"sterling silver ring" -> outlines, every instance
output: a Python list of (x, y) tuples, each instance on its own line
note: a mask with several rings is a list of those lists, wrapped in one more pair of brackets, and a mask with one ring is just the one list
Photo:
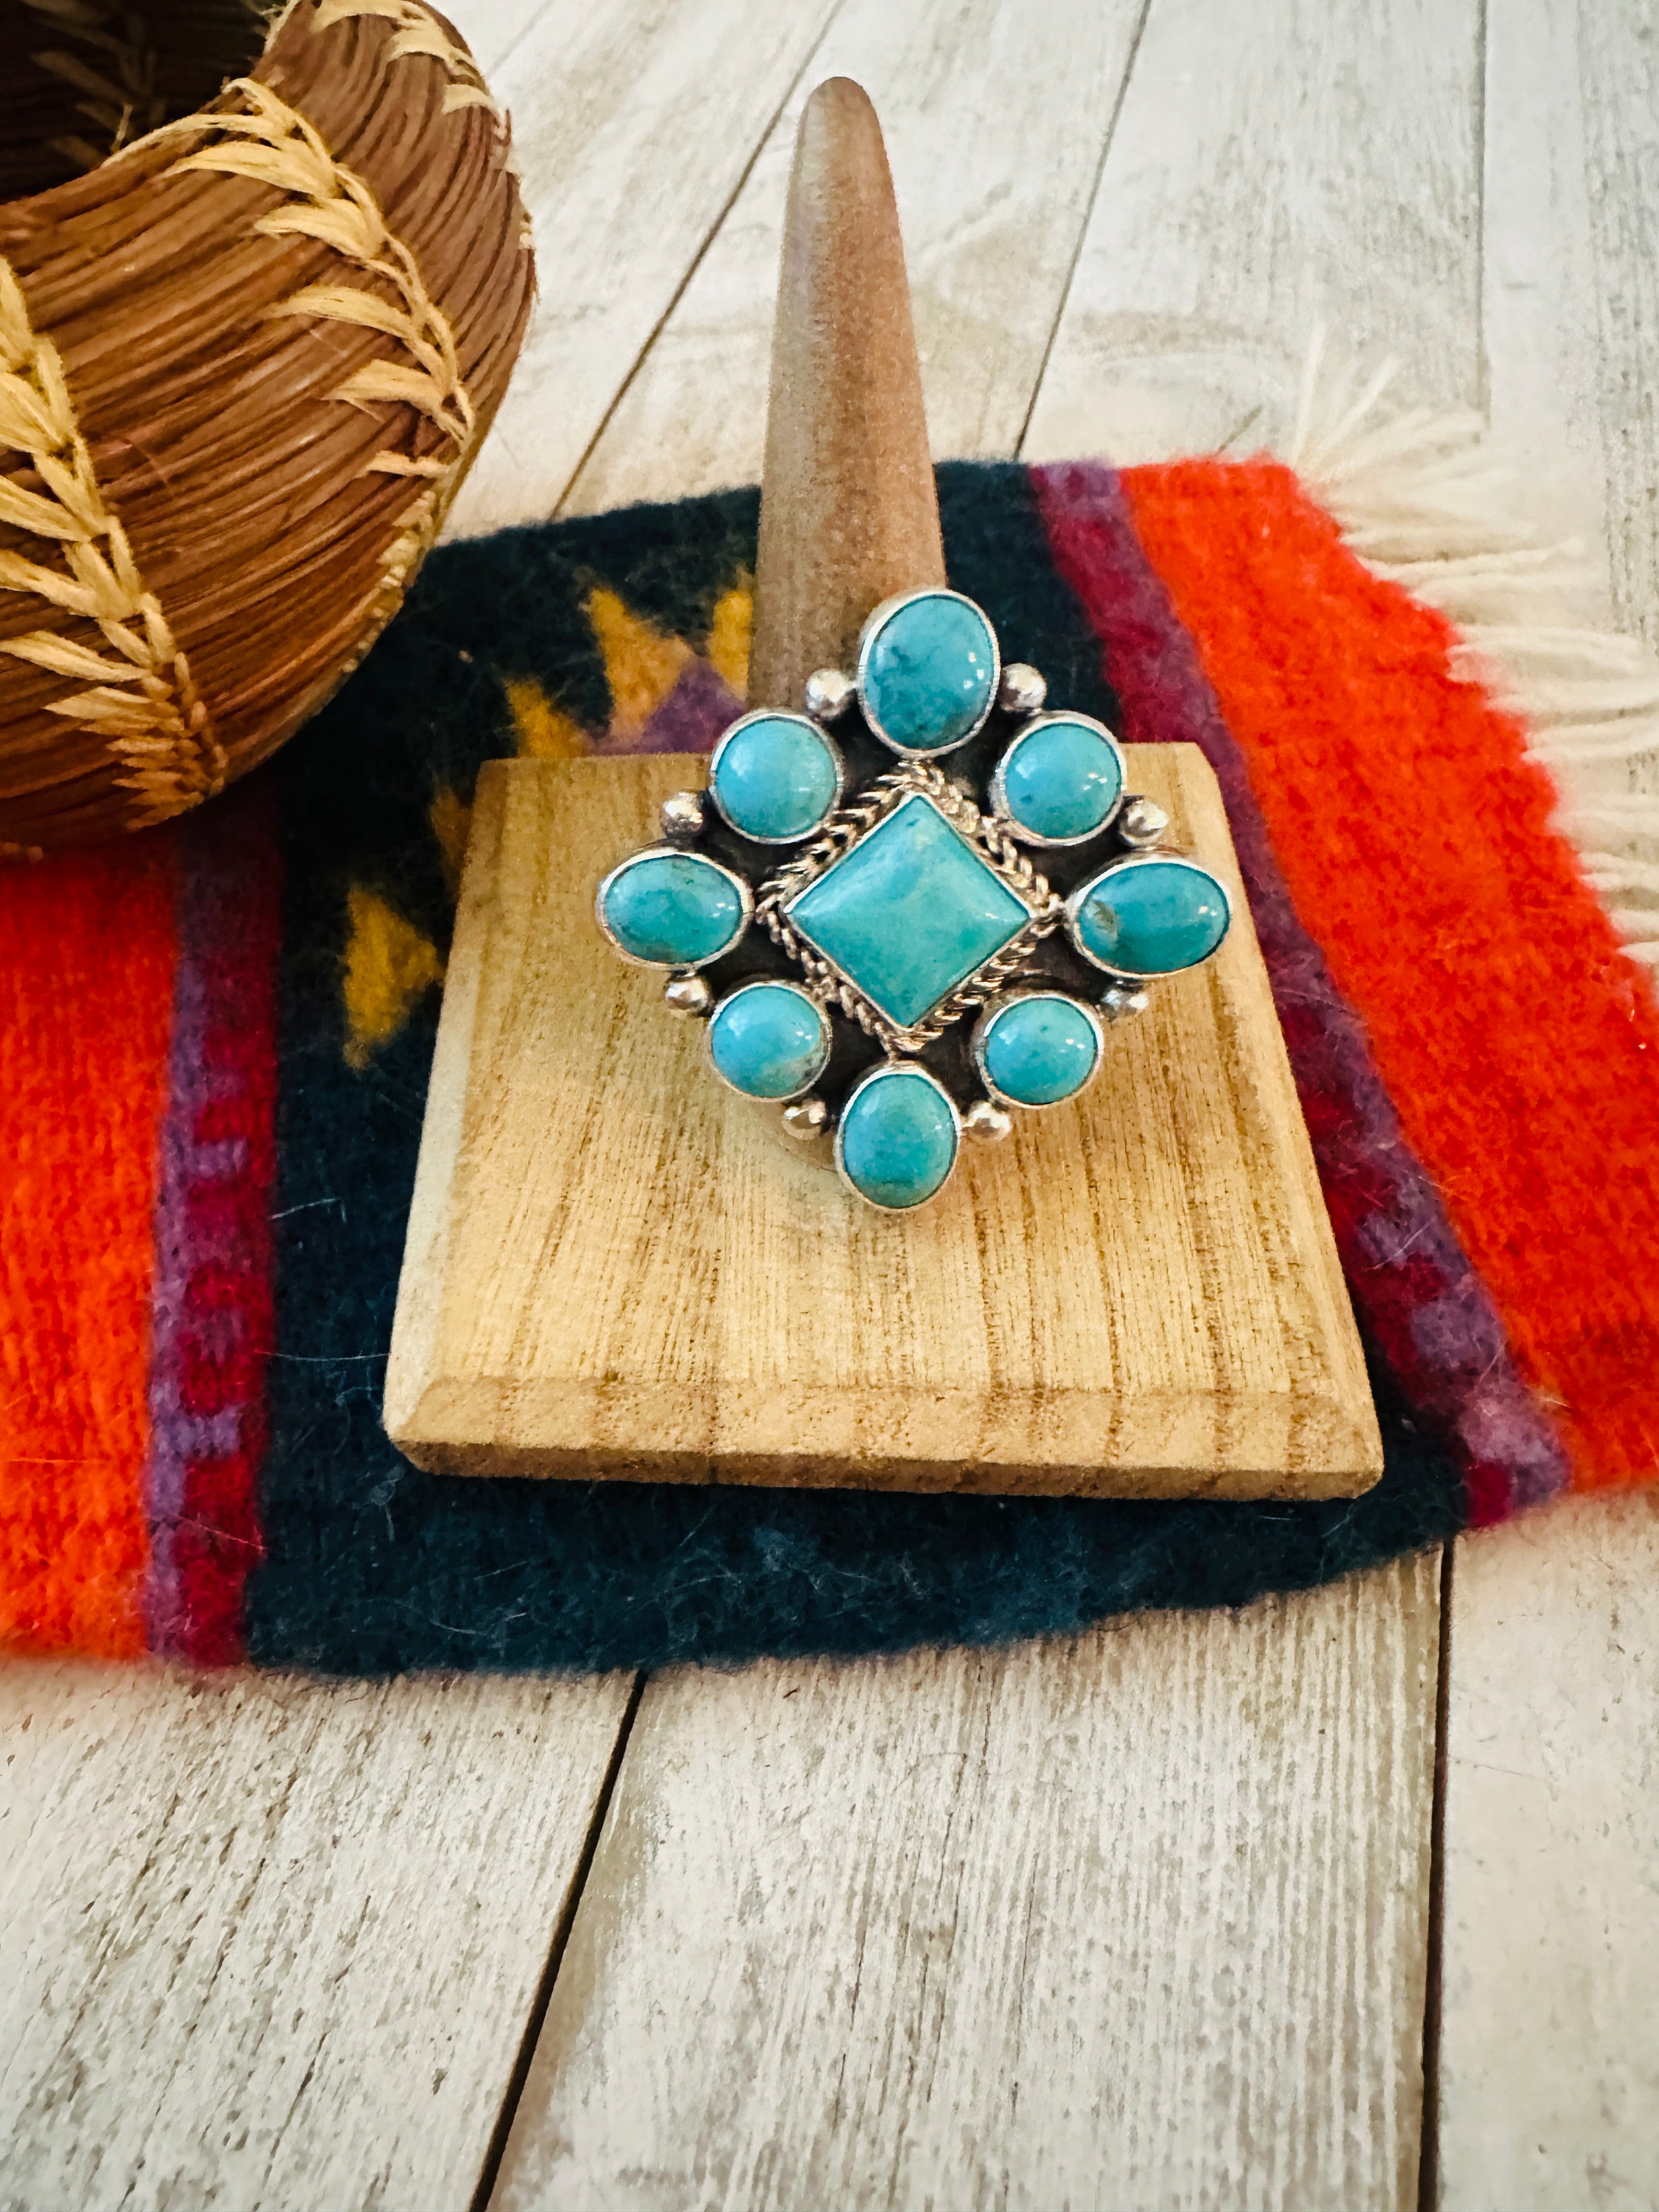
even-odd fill
[(888, 599), (865, 622), (854, 674), (823, 669), (806, 683), (802, 710), (757, 708), (735, 720), (715, 745), (706, 791), (675, 793), (662, 806), (660, 842), (628, 858), (603, 878), (595, 898), (598, 925), (623, 959), (665, 970), (668, 1007), (704, 1020), (714, 1074), (734, 1091), (779, 1104), (792, 1137), (832, 1137), (836, 1170), (860, 1199), (887, 1212), (910, 1212), (948, 1183), (963, 1141), (993, 1141), (1008, 1134), (1016, 1115), (1073, 1101), (1101, 1069), (1110, 1026), (1146, 1009), (1150, 984), (1213, 957), (1231, 923), (1230, 896), (1217, 875), (1169, 843), (1164, 810), (1127, 790), (1125, 757), (1113, 732), (1085, 713), (1048, 708), (1043, 678), (1028, 663), (1005, 664), (991, 620), (970, 599), (940, 586)]

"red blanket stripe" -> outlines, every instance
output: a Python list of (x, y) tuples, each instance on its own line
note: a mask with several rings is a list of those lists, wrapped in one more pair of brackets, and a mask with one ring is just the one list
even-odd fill
[(165, 1107), (175, 954), (173, 849), (167, 839), (146, 838), (60, 858), (44, 866), (0, 868), (0, 1640), (27, 1648), (127, 1657), (144, 1648), (140, 1592), (148, 1553), (142, 1484), (148, 1439), (147, 1383), (158, 1127)]

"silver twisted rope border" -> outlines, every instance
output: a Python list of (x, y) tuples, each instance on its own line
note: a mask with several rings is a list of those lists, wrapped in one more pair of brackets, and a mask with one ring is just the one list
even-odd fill
[[(888, 773), (867, 787), (856, 802), (831, 817), (819, 836), (763, 884), (756, 895), (755, 917), (789, 957), (800, 966), (817, 996), (843, 1011), (889, 1053), (919, 1053), (964, 1014), (978, 1008), (1023, 971), (1036, 945), (1054, 930), (1063, 915), (1063, 902), (998, 823), (983, 815), (969, 797), (934, 767), (912, 761)], [(807, 943), (790, 923), (786, 907), (904, 800), (914, 794), (927, 798), (976, 848), (994, 873), (1031, 912), (1026, 927), (919, 1024), (906, 1028), (890, 1021), (839, 967)]]

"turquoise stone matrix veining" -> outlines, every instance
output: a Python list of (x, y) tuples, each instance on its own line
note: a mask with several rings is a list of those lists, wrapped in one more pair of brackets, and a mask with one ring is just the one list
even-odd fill
[(1068, 928), (1079, 951), (1098, 966), (1136, 977), (1170, 975), (1199, 964), (1217, 951), (1229, 927), (1231, 911), (1226, 890), (1207, 870), (1180, 857), (1160, 855), (1111, 865), (1074, 894), (1067, 907)]
[(1102, 1054), (1102, 1034), (1098, 1018), (1079, 1002), (1060, 993), (1043, 992), (1013, 997), (987, 1010), (975, 1031), (974, 1054), (992, 1095), (1009, 1103), (1032, 1108), (1054, 1105), (1075, 1096), (1094, 1075)]
[(963, 744), (984, 724), (996, 691), (1000, 665), (995, 634), (981, 610), (960, 595), (942, 590), (915, 595), (876, 611), (866, 628), (860, 651), (858, 684), (859, 701), (872, 732), (897, 752), (914, 755), (939, 753)]
[(853, 1188), (869, 1202), (888, 1210), (902, 1211), (923, 1203), (939, 1190), (951, 1174), (958, 1149), (958, 1123), (954, 1104), (936, 1079), (919, 1067), (888, 1065), (876, 1070), (851, 1092), (841, 1118), (836, 1148), (836, 1164)]
[(831, 960), (884, 1014), (904, 1029), (919, 1022), (1027, 926), (1031, 914), (927, 798), (916, 794), (908, 798), (789, 904), (787, 919), (801, 937)]
[(763, 843), (799, 842), (817, 829), (836, 805), (842, 782), (840, 760), (833, 742), (805, 716), (763, 713), (744, 717), (722, 736), (711, 761), (709, 789), (720, 814), (738, 834)]
[(596, 906), (602, 927), (625, 956), (644, 964), (696, 967), (714, 960), (733, 946), (746, 928), (750, 906), (746, 886), (730, 870), (699, 854), (653, 850), (639, 854), (612, 871), (600, 885)]
[(1014, 739), (996, 770), (992, 781), (993, 804), (998, 814), (1007, 820), (1015, 836), (1043, 844), (1065, 845), (1083, 842), (1104, 830), (1116, 811), (1124, 789), (1124, 762), (1116, 743), (1102, 726), (1082, 716), (1060, 714), (1039, 717)]
[(729, 1085), (747, 1097), (782, 1102), (807, 1091), (823, 1071), (830, 1047), (830, 1023), (823, 1009), (801, 986), (788, 981), (767, 980), (745, 984), (717, 1005), (708, 1025), (708, 1047), (715, 1068)]

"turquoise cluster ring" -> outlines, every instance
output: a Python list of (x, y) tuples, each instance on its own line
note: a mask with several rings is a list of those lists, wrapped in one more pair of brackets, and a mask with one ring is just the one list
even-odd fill
[(1027, 663), (1004, 664), (992, 622), (970, 599), (941, 586), (889, 599), (864, 623), (854, 673), (822, 670), (808, 679), (802, 711), (762, 708), (738, 717), (716, 743), (705, 792), (674, 793), (662, 806), (662, 840), (611, 869), (595, 895), (598, 926), (623, 959), (665, 972), (669, 1008), (704, 1020), (712, 1073), (739, 1095), (779, 1105), (792, 1137), (832, 1139), (836, 1169), (860, 1199), (886, 1212), (910, 1212), (948, 1182), (963, 1143), (1006, 1136), (1015, 1115), (1072, 1102), (1102, 1069), (1110, 1026), (1145, 1010), (1150, 984), (1208, 961), (1224, 940), (1232, 916), (1227, 890), (1215, 873), (1168, 844), (1163, 810), (1128, 790), (1123, 750), (1104, 724), (1080, 712), (1048, 708), (1043, 678)]

